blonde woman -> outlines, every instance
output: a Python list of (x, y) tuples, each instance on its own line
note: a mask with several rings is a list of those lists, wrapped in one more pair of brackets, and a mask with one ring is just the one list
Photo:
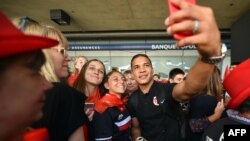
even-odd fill
[[(43, 50), (46, 58), (45, 64), (42, 68), (42, 73), (48, 81), (53, 82), (53, 88), (46, 92), (46, 97), (45, 104), (43, 110), (44, 115), (41, 120), (36, 122), (31, 126), (34, 128), (45, 127), (49, 129), (50, 140), (70, 141), (74, 141), (85, 140), (84, 137), (82, 125), (86, 123), (87, 118), (82, 111), (83, 106), (82, 101), (84, 98), (81, 94), (70, 87), (61, 83), (59, 83), (61, 79), (65, 79), (68, 75), (68, 62), (69, 60), (66, 54), (67, 45), (67, 41), (59, 30), (53, 27), (49, 26), (43, 26), (31, 19), (26, 17), (27, 18), (20, 18), (15, 20), (15, 22), (23, 32), (29, 34), (33, 34), (45, 36), (58, 41), (59, 45)], [(40, 30), (36, 30), (38, 26), (42, 27), (45, 32), (41, 32)]]
[(85, 56), (79, 56), (75, 59), (74, 64), (74, 73), (68, 78), (67, 83), (71, 86), (73, 86), (74, 81), (76, 80), (79, 75), (80, 72), (83, 66), (88, 60)]
[(45, 75), (46, 79), (52, 82), (59, 82), (64, 79), (69, 75), (68, 68), (68, 63), (70, 60), (67, 54), (66, 53), (67, 47), (68, 49), (68, 43), (66, 39), (59, 30), (51, 26), (46, 26), (47, 30), (46, 36), (48, 37), (59, 41), (59, 43), (58, 45), (48, 49), (44, 49), (43, 52), (45, 53), (47, 60), (47, 61), (43, 68), (42, 69), (42, 73)]

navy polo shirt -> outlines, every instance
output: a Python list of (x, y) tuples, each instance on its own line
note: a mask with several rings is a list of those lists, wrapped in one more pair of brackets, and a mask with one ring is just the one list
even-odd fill
[(127, 110), (126, 110), (122, 112), (116, 107), (112, 107), (101, 113), (95, 112), (93, 119), (94, 130), (95, 138), (96, 141), (108, 140), (117, 141), (130, 141), (130, 137), (131, 121), (131, 117), (128, 112)]
[[(141, 131), (142, 136), (148, 140), (151, 141), (175, 141), (179, 140), (178, 123), (176, 120), (163, 113), (163, 108), (158, 104), (161, 102), (161, 103), (165, 103), (164, 105), (166, 106), (174, 112), (170, 114), (175, 114), (176, 109), (181, 109), (180, 104), (172, 98), (172, 94), (173, 88), (175, 84), (166, 84), (154, 81), (154, 82), (150, 89), (148, 93), (145, 94), (139, 89), (130, 96), (128, 103), (128, 109), (132, 118), (135, 117), (139, 120)], [(162, 94), (159, 93), (164, 93), (166, 97), (159, 102), (159, 98)], [(137, 106), (135, 107), (132, 103), (136, 98), (137, 100)]]

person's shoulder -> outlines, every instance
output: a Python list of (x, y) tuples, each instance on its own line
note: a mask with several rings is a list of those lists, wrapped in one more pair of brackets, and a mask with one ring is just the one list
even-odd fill
[(142, 92), (139, 90), (137, 90), (131, 94), (128, 98), (127, 104), (128, 102), (128, 104), (132, 102), (133, 103), (135, 103), (137, 100), (139, 96), (139, 94)]
[(157, 89), (167, 89), (172, 90), (175, 85), (177, 84), (175, 83), (163, 83), (155, 81), (153, 87), (155, 87)]
[(131, 94), (128, 98), (127, 105), (130, 110), (131, 106), (135, 108), (137, 106), (138, 102), (139, 97), (138, 99), (140, 93), (142, 92), (138, 89), (139, 90), (137, 90)]
[(235, 124), (235, 122), (231, 119), (227, 117), (225, 118), (223, 118), (210, 125), (205, 131), (202, 137), (202, 141), (205, 141), (210, 139), (211, 140), (217, 141), (218, 139), (218, 141), (225, 136), (223, 136), (224, 130), (223, 132), (224, 126), (224, 125)]
[(206, 94), (201, 94), (203, 95), (198, 95), (192, 99), (190, 100), (192, 101), (196, 101), (210, 103), (216, 103), (216, 105), (218, 101), (217, 100), (215, 96), (213, 96)]
[(63, 94), (64, 92), (67, 93), (70, 91), (72, 91), (76, 93), (78, 93), (80, 92), (75, 89), (64, 83), (58, 82), (57, 83), (53, 83), (53, 86), (55, 86), (51, 89), (60, 90)]
[(175, 83), (163, 83), (158, 81), (154, 81), (154, 85), (163, 86), (173, 86), (177, 84)]
[(54, 83), (53, 82), (53, 86), (50, 93), (54, 93), (62, 96), (67, 96), (65, 95), (72, 96), (76, 96), (80, 98), (86, 98), (86, 96), (84, 94), (77, 90), (72, 87), (71, 87), (68, 85), (64, 83), (58, 82)]
[(61, 88), (59, 89), (63, 88), (67, 88), (69, 86), (67, 84), (60, 82), (54, 82), (52, 83), (54, 87), (52, 88)]

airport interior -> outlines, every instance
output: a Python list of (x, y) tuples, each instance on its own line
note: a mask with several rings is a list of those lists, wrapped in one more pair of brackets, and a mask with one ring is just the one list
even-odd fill
[[(175, 41), (172, 36), (166, 34), (166, 30), (164, 26), (164, 20), (169, 14), (167, 4), (165, 0), (159, 0), (155, 1), (149, 0), (108, 0), (104, 1), (94, 0), (89, 1), (87, 0), (52, 0), (37, 1), (29, 0), (17, 0), (13, 1), (5, 0), (0, 0), (0, 10), (10, 17), (28, 16), (42, 23), (50, 24), (60, 29), (68, 39), (69, 43), (68, 54), (73, 61), (76, 56), (85, 56), (89, 59), (101, 59), (104, 63), (108, 72), (113, 68), (118, 68), (121, 72), (130, 69), (130, 60), (133, 55), (140, 53), (149, 55), (152, 61), (155, 72), (163, 78), (168, 78), (168, 71), (176, 67), (183, 69), (186, 73), (195, 61), (198, 56), (193, 45), (187, 47), (175, 48)], [(197, 0), (196, 3), (202, 5), (211, 7), (214, 11), (217, 22), (220, 30), (223, 43), (227, 45), (228, 50), (224, 61), (217, 65), (223, 73), (226, 66), (230, 66), (231, 62), (239, 62), (249, 56), (249, 53), (241, 50), (249, 47), (248, 39), (250, 32), (244, 32), (249, 31), (250, 11), (250, 0), (244, 0), (237, 1), (233, 0)], [(74, 66), (72, 61), (69, 63), (71, 68)]]
[(202, 141), (225, 141), (230, 140), (249, 141), (250, 131), (250, 12), (250, 0), (0, 0), (0, 34), (0, 96), (0, 141)]

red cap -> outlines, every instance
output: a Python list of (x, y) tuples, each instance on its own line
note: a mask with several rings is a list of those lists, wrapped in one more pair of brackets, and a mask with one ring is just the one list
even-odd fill
[(225, 89), (231, 97), (231, 99), (228, 104), (228, 107), (231, 109), (237, 109), (240, 104), (250, 96), (250, 59), (248, 59), (240, 64), (231, 72), (227, 76), (224, 80), (223, 85)]
[(11, 55), (22, 54), (20, 53), (30, 52), (38, 50), (45, 48), (50, 48), (48, 47), (56, 46), (58, 43), (58, 41), (43, 37), (40, 36), (28, 35), (23, 34), (20, 30), (15, 27), (11, 22), (4, 14), (0, 12), (0, 57), (6, 57)]

